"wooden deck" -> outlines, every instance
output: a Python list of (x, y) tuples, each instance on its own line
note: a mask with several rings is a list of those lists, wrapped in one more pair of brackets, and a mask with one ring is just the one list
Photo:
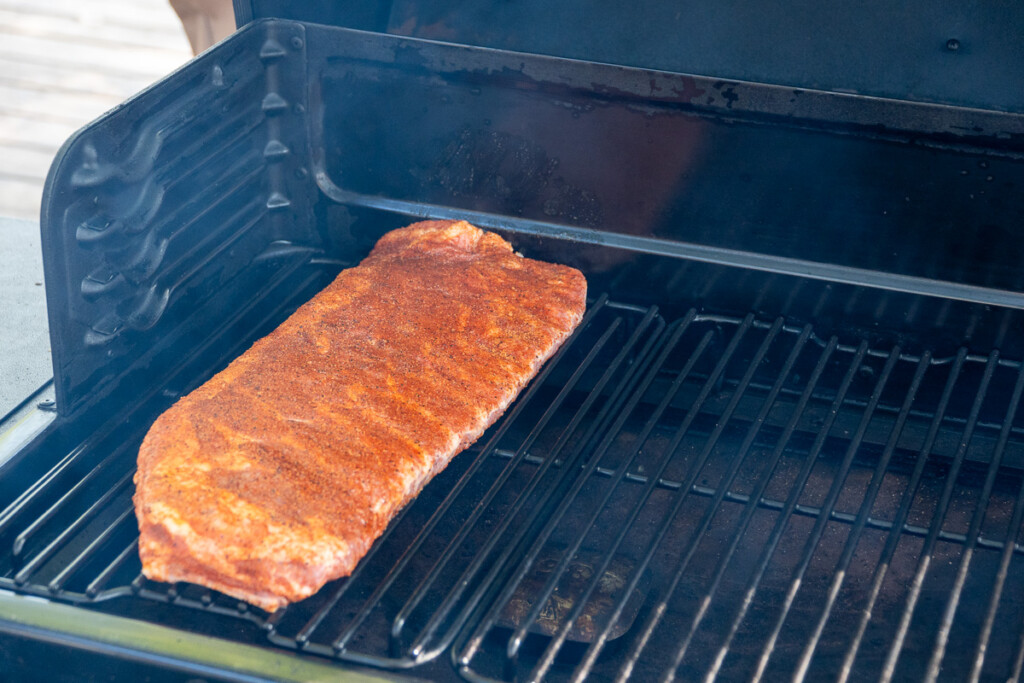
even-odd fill
[(0, 216), (38, 219), (44, 178), (58, 148), (74, 131), (187, 61), (192, 56), (182, 26), (166, 0), (0, 0)]

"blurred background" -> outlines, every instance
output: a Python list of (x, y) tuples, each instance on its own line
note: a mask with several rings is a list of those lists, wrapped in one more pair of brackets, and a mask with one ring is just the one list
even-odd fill
[(38, 221), (44, 180), (57, 150), (73, 132), (190, 59), (192, 52), (182, 24), (166, 0), (0, 0), (0, 350), (0, 418), (52, 377)]
[(0, 0), (0, 216), (38, 220), (42, 189), (48, 168), (58, 148), (74, 131), (187, 61), (192, 55), (182, 24), (166, 0)]

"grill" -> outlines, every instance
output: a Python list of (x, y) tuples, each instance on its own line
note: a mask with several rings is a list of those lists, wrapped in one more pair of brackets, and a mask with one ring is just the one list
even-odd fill
[(406, 511), (350, 579), (334, 582), (313, 598), (270, 616), (200, 587), (158, 585), (141, 578), (130, 498), (134, 456), (144, 430), (125, 428), (71, 453), (3, 513), (5, 588), (99, 607), (133, 597), (251, 622), (274, 645), (372, 666), (408, 668), (431, 662), (448, 649), (468, 679), (675, 674), (685, 679), (712, 670), (728, 678), (791, 675), (905, 678), (933, 668), (953, 678), (1020, 673), (1020, 571), (1018, 533), (1024, 508), (1021, 473), (1008, 465), (1020, 447), (1021, 425), (1015, 422), (1024, 381), (1020, 362), (960, 351), (946, 358), (819, 337), (810, 325), (690, 312), (668, 323), (656, 309), (595, 301), (582, 330), (484, 441), (460, 458)]
[[(38, 672), (52, 645), (98, 671), (132, 665), (221, 679), (405, 676), (444, 680), (776, 680), (1015, 680), (1024, 665), (1024, 434), (1020, 248), (1013, 234), (1024, 210), (1013, 189), (1024, 182), (1024, 120), (1013, 114), (746, 83), (418, 40), (292, 21), (259, 21), (70, 139), (50, 171), (42, 218), (58, 415), (0, 470), (0, 628), (19, 645), (0, 649), (9, 668)], [(157, 414), (231, 360), (345, 268), (359, 261), (379, 235), (418, 216), (465, 218), (505, 234), (523, 253), (583, 267), (595, 295), (579, 330), (494, 426), (404, 509), (352, 575), (273, 615), (198, 586), (154, 584), (141, 575), (131, 494), (137, 446)]]

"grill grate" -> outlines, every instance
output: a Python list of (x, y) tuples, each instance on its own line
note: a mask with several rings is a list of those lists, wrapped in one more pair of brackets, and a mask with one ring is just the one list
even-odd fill
[(449, 651), (461, 675), (471, 680), (660, 678), (1004, 679), (1021, 673), (1024, 569), (1019, 533), (1024, 516), (1023, 433), (1019, 409), (1024, 386), (1024, 366), (997, 353), (981, 357), (962, 349), (950, 357), (819, 337), (810, 325), (690, 313), (669, 324), (653, 309), (600, 300), (591, 306), (583, 327), (484, 439), (459, 458), (404, 511), (349, 578), (331, 583), (314, 597), (271, 615), (197, 586), (154, 584), (140, 576), (130, 480), (146, 420), (129, 421), (76, 447), (0, 513), (0, 587), (101, 608), (125, 601), (164, 601), (186, 626), (199, 611), (241, 618), (260, 627), (271, 644), (356, 663), (400, 669), (427, 665)]

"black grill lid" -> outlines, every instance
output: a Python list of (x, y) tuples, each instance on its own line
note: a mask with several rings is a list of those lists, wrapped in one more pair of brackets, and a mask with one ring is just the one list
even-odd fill
[(355, 3), (324, 0), (297, 3), (286, 0), (234, 0), (238, 26), (260, 18), (277, 17), (489, 47), (765, 83), (1009, 111), (1024, 111), (1024, 53), (1019, 48), (1024, 29), (1024, 7), (1017, 3), (967, 4), (950, 0), (915, 0), (897, 5), (884, 1), (829, 3), (799, 0), (772, 3), (724, 2), (686, 2), (594, 0), (487, 2), (456, 0), (383, 0)]
[[(597, 248), (654, 254), (1021, 309), (1022, 243), (1015, 235), (1024, 197), (1005, 188), (1024, 184), (1019, 156), (1024, 148), (1024, 116), (785, 88), (438, 43), (281, 20), (265, 20), (249, 27), (72, 137), (55, 160), (44, 194), (42, 217), (44, 260), (58, 404), (65, 415), (108, 400), (114, 376), (127, 394), (114, 402), (134, 400), (134, 389), (176, 369), (179, 345), (205, 344), (205, 328), (242, 313), (232, 302), (225, 311), (203, 308), (247, 293), (356, 237), (366, 249), (377, 235), (349, 235), (346, 228), (360, 211), (397, 214), (395, 226), (418, 216), (469, 218), (480, 225), (544, 239), (565, 238)], [(577, 248), (568, 256), (560, 247), (547, 258), (584, 260), (595, 249)], [(623, 160), (636, 168), (621, 173)]]

